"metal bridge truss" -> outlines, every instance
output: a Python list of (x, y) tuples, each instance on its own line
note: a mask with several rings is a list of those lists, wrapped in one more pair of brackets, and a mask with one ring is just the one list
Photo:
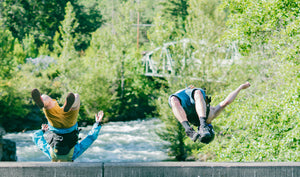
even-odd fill
[[(153, 77), (169, 77), (173, 76), (178, 77), (183, 77), (179, 74), (187, 67), (193, 70), (199, 70), (203, 61), (195, 57), (195, 54), (199, 53), (199, 50), (193, 50), (195, 51), (189, 49), (190, 46), (196, 43), (195, 41), (188, 39), (181, 39), (183, 40), (166, 43), (161, 47), (156, 48), (152, 51), (148, 52), (143, 56), (142, 61), (145, 67), (145, 75)], [(234, 42), (230, 47), (224, 50), (225, 54), (225, 59), (218, 59), (213, 62), (214, 67), (226, 66), (231, 65), (233, 61), (237, 61), (240, 57), (237, 46)], [(179, 45), (183, 53), (178, 56), (176, 56), (178, 61), (176, 62), (172, 57), (170, 48), (174, 48)], [(203, 46), (202, 50), (208, 50), (205, 41), (201, 41), (195, 45)], [(193, 76), (189, 79), (203, 80), (203, 78), (198, 78), (197, 76)], [(219, 82), (218, 80), (213, 82)]]

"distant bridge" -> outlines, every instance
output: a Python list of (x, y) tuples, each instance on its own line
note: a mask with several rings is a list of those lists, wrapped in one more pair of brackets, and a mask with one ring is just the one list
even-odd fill
[[(191, 71), (201, 70), (201, 68), (205, 74), (205, 72), (201, 66), (206, 63), (204, 54), (199, 55), (200, 51), (199, 50), (195, 50), (194, 46), (197, 46), (201, 48), (201, 51), (205, 51), (209, 50), (213, 51), (217, 48), (209, 49), (205, 41), (196, 42), (190, 39), (181, 39), (183, 40), (164, 43), (162, 47), (158, 47), (151, 51), (145, 52), (143, 58), (142, 56), (142, 61), (145, 69), (144, 72), (146, 76), (157, 77), (182, 77), (182, 73), (186, 70)], [(235, 61), (237, 61), (240, 57), (237, 47), (234, 43), (227, 49), (222, 48), (220, 54), (222, 51), (225, 55), (225, 59), (212, 59), (212, 67), (222, 67), (230, 65)], [(189, 79), (196, 80), (203, 80), (203, 77), (196, 76), (194, 75), (190, 75)], [(176, 56), (171, 53), (176, 50)], [(203, 56), (202, 59), (195, 57), (197, 56)], [(209, 81), (209, 78), (204, 80)], [(219, 82), (218, 80), (213, 82)], [(217, 49), (220, 50), (220, 48)]]

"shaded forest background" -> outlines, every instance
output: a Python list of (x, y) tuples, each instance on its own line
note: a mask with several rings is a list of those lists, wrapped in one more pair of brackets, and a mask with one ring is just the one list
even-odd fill
[[(300, 3), (295, 0), (245, 1), (235, 0), (136, 0), (104, 0), (100, 2), (93, 0), (50, 0), (46, 1), (32, 0), (22, 0), (18, 1), (0, 0), (0, 123), (7, 132), (36, 129), (40, 127), (42, 114), (32, 101), (30, 93), (33, 88), (37, 88), (43, 93), (57, 99), (62, 105), (68, 92), (80, 93), (81, 104), (79, 123), (85, 125), (93, 122), (95, 113), (99, 110), (105, 110), (105, 121), (126, 121), (136, 119), (159, 117), (165, 124), (165, 129), (157, 131), (161, 138), (169, 142), (168, 146), (170, 158), (177, 160), (226, 161), (299, 161), (300, 130), (299, 126), (300, 72)], [(191, 142), (185, 135), (184, 130), (172, 114), (167, 102), (168, 96), (179, 89), (191, 84), (200, 87), (205, 87), (212, 96), (212, 104), (216, 105), (226, 97), (232, 90), (245, 81), (249, 81), (252, 85), (248, 90), (241, 93), (235, 102), (230, 105), (213, 123), (217, 135), (214, 141), (208, 145)], [(175, 64), (175, 72), (164, 78), (148, 77), (144, 76), (143, 54), (162, 46), (167, 42), (191, 39), (188, 46), (177, 45), (168, 47)], [(159, 63), (162, 57), (158, 51), (152, 58)]]

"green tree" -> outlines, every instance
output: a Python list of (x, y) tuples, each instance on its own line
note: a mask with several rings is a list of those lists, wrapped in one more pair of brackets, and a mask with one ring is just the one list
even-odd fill
[(23, 109), (23, 104), (24, 100), (21, 99), (22, 95), (18, 90), (19, 86), (15, 82), (15, 78), (17, 70), (16, 68), (17, 62), (14, 57), (14, 50), (15, 40), (12, 35), (10, 31), (8, 30), (2, 25), (0, 19), (0, 108), (1, 106), (0, 113), (0, 125), (4, 127), (6, 131), (10, 131), (15, 130), (21, 121), (17, 122), (12, 126), (10, 122), (16, 119), (23, 120), (25, 114), (28, 111)]
[(273, 43), (273, 37), (283, 30), (285, 30), (287, 25), (294, 21), (298, 19), (300, 6), (297, 0), (285, 1), (276, 0), (268, 1), (247, 1), (227, 0), (223, 2), (224, 6), (229, 12), (227, 24), (230, 30), (227, 31), (227, 36), (231, 39), (239, 41), (240, 50), (243, 52), (248, 52), (252, 47), (256, 47), (267, 46), (269, 42)]
[(96, 9), (96, 6), (86, 7), (82, 5), (79, 5), (78, 0), (51, 0), (47, 1), (31, 0), (16, 1), (4, 0), (0, 0), (0, 7), (1, 11), (0, 14), (4, 21), (4, 23), (9, 29), (12, 32), (13, 36), (21, 41), (26, 35), (30, 34), (34, 36), (36, 43), (38, 47), (45, 43), (49, 45), (52, 50), (52, 39), (54, 36), (60, 25), (60, 21), (64, 20), (65, 8), (67, 2), (71, 2), (74, 7), (75, 13), (80, 25), (76, 29), (77, 34), (82, 36), (80, 41), (76, 44), (77, 50), (85, 50), (89, 43), (90, 33), (94, 31), (101, 26), (102, 22), (102, 17), (100, 11)]
[(186, 32), (186, 25), (188, 14), (188, 10), (189, 6), (188, 1), (184, 0), (165, 0), (161, 2), (160, 1), (159, 6), (156, 7), (156, 12), (157, 12), (154, 16), (153, 23), (153, 27), (150, 28), (148, 34), (148, 38), (150, 39), (151, 43), (154, 43), (154, 47), (162, 46), (164, 42), (176, 41), (182, 39)]
[[(90, 47), (88, 49), (84, 58), (85, 63), (81, 66), (88, 68), (90, 72), (86, 74), (82, 80), (87, 82), (81, 83), (85, 87), (82, 89), (88, 88), (84, 85), (88, 85), (95, 90), (96, 95), (85, 94), (86, 102), (89, 110), (107, 108), (107, 114), (110, 118), (110, 120), (126, 120), (140, 118), (144, 118), (153, 111), (154, 107), (148, 104), (152, 98), (149, 95), (152, 86), (147, 79), (141, 75), (142, 72), (138, 54), (136, 54), (136, 29), (134, 25), (136, 22), (136, 16), (132, 16), (137, 5), (133, 0), (120, 4), (118, 10), (114, 12), (114, 17), (107, 21), (107, 25), (100, 28), (93, 34)], [(102, 94), (97, 94), (101, 91)]]
[(25, 62), (26, 57), (27, 59), (26, 52), (24, 50), (23, 45), (19, 43), (19, 42), (16, 38), (15, 40), (13, 54), (15, 61), (19, 64), (24, 64)]
[(186, 30), (185, 26), (187, 17), (188, 15), (188, 11), (189, 5), (187, 0), (165, 0), (160, 3), (162, 6), (162, 17), (166, 23), (171, 21), (175, 23), (174, 24), (173, 30), (169, 37), (170, 40), (173, 40), (177, 38), (175, 37), (181, 37), (185, 34)]
[(73, 7), (69, 1), (66, 6), (66, 14), (64, 19), (61, 23), (61, 27), (60, 25), (59, 30), (61, 37), (61, 41), (62, 49), (60, 57), (61, 58), (66, 61), (68, 61), (75, 57), (76, 55), (75, 47), (75, 43), (77, 38), (75, 31), (75, 30), (78, 26), (79, 25), (76, 19), (75, 14)]
[(11, 74), (14, 70), (15, 67), (17, 63), (16, 62), (13, 58), (14, 45), (14, 41), (15, 41), (10, 31), (8, 30), (2, 25), (1, 20), (0, 21), (0, 79), (7, 79), (11, 78)]
[(77, 67), (80, 65), (78, 55), (75, 49), (75, 45), (77, 38), (77, 34), (75, 30), (79, 24), (78, 24), (74, 11), (72, 4), (68, 1), (66, 8), (66, 12), (64, 20), (61, 22), (61, 26), (59, 28), (59, 33), (58, 31), (55, 36), (54, 47), (55, 50), (52, 54), (52, 56), (57, 59), (58, 66), (57, 64), (56, 66), (59, 73), (59, 77), (60, 81), (64, 83), (66, 86), (65, 91), (66, 93), (70, 86), (69, 84), (82, 72), (78, 72), (76, 71), (80, 71), (80, 67)]
[(69, 91), (77, 92), (76, 85), (79, 79), (84, 72), (80, 66), (82, 61), (79, 57), (76, 51), (75, 46), (77, 38), (77, 34), (75, 30), (79, 24), (76, 18), (72, 4), (69, 1), (66, 6), (65, 12), (66, 12), (64, 20), (61, 22), (61, 26), (59, 28), (59, 32), (55, 34), (57, 40), (55, 44), (58, 53), (55, 53), (54, 56), (57, 56), (57, 65), (53, 66), (56, 68), (56, 72), (58, 72), (57, 81), (59, 81), (62, 86), (59, 90), (62, 95), (61, 100), (63, 102), (63, 98)]
[(226, 73), (229, 65), (223, 65), (219, 63), (224, 62), (232, 63), (234, 59), (231, 55), (235, 55), (239, 53), (232, 51), (227, 49), (236, 47), (232, 43), (227, 46), (223, 44), (222, 37), (226, 28), (225, 24), (226, 22), (225, 18), (226, 16), (225, 11), (220, 7), (221, 3), (217, 0), (204, 0), (200, 2), (195, 0), (190, 0), (189, 3), (190, 3), (188, 11), (189, 15), (187, 18), (186, 32), (186, 37), (192, 41), (190, 45), (190, 52), (192, 57), (184, 57), (189, 59), (193, 58), (200, 63), (200, 65), (194, 64), (188, 64), (182, 73), (188, 76), (192, 76), (196, 78), (201, 78), (205, 81), (225, 81), (221, 79), (226, 78)]
[(22, 42), (23, 44), (24, 50), (26, 53), (26, 58), (30, 57), (33, 58), (37, 57), (38, 53), (37, 47), (35, 43), (34, 36), (32, 35), (25, 35), (25, 37)]
[(26, 36), (20, 44), (18, 41), (18, 39), (15, 39), (14, 47), (14, 51), (13, 51), (15, 62), (16, 60), (18, 64), (23, 64), (26, 62), (26, 58), (33, 58), (37, 57), (38, 53), (38, 49), (37, 49), (33, 35), (26, 35)]

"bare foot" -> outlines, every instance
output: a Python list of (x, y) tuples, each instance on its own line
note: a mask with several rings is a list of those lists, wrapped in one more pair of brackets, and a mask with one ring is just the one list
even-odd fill
[(247, 82), (243, 84), (239, 87), (242, 89), (246, 89), (250, 87), (251, 86), (249, 82)]

